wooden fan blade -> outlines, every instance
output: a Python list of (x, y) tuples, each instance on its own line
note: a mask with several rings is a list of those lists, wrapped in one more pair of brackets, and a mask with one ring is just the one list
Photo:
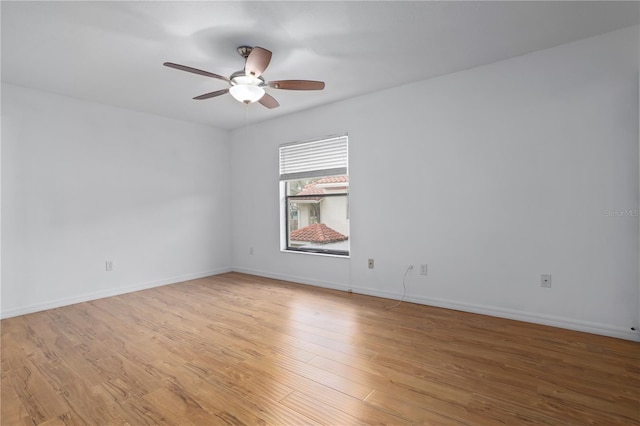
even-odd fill
[(278, 107), (279, 105), (278, 101), (270, 95), (266, 93), (265, 93), (261, 99), (258, 102), (262, 105), (270, 109)]
[(168, 67), (201, 75), (218, 79), (229, 82), (229, 79), (223, 76), (206, 71), (201, 70), (187, 66), (182, 65), (169, 62), (165, 62), (163, 65)]
[(252, 75), (257, 77), (261, 75), (265, 70), (268, 66), (271, 60), (272, 52), (263, 48), (255, 46), (251, 51), (249, 55), (246, 59), (245, 67), (245, 71), (247, 75)]
[(325, 88), (325, 83), (321, 81), (299, 80), (282, 80), (280, 81), (272, 81), (268, 83), (269, 86), (276, 89), (297, 90), (321, 90)]
[(220, 90), (204, 94), (193, 98), (195, 100), (202, 100), (211, 98), (223, 95), (229, 92), (229, 89), (224, 89)]

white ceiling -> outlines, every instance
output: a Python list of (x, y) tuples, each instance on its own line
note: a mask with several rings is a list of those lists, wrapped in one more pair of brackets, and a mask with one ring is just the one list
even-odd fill
[[(2, 81), (129, 109), (229, 129), (371, 92), (473, 67), (638, 24), (639, 6), (638, 2), (353, 2), (248, 2), (244, 1), (172, 2), (149, 1), (141, 2), (13, 2), (1, 1), (1, 37)], [(228, 95), (201, 101), (191, 100), (194, 96), (227, 87), (225, 82), (164, 67), (163, 61), (175, 62), (227, 76), (243, 67), (243, 59), (234, 51), (238, 45), (262, 46), (273, 52), (271, 64), (264, 74), (266, 80), (295, 79), (323, 80), (327, 83), (324, 92), (301, 92), (267, 89), (282, 105), (272, 111), (254, 103), (247, 108)]]

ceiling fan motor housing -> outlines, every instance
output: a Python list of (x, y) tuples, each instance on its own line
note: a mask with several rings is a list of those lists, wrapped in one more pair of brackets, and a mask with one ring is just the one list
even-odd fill
[(236, 85), (240, 84), (262, 86), (266, 86), (266, 82), (262, 76), (257, 77), (252, 75), (247, 75), (244, 70), (240, 70), (233, 73), (229, 78), (232, 85)]

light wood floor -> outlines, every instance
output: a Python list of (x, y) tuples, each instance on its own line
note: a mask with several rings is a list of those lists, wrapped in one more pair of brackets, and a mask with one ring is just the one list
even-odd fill
[(383, 308), (394, 301), (321, 289), (235, 273), (231, 273), (2, 320), (1, 425), (40, 424), (136, 425), (157, 423), (174, 425), (261, 424), (287, 425), (462, 424), (479, 425), (508, 424), (640, 424), (640, 344), (632, 342), (501, 319), (406, 303), (391, 311)]

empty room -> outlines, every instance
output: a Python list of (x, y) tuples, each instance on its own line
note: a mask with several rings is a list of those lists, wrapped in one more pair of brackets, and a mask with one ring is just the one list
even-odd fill
[(640, 2), (410, 1), (112, 1), (1, 1), (0, 275), (1, 361), (0, 425), (347, 425), (640, 424), (640, 253), (639, 100)]

